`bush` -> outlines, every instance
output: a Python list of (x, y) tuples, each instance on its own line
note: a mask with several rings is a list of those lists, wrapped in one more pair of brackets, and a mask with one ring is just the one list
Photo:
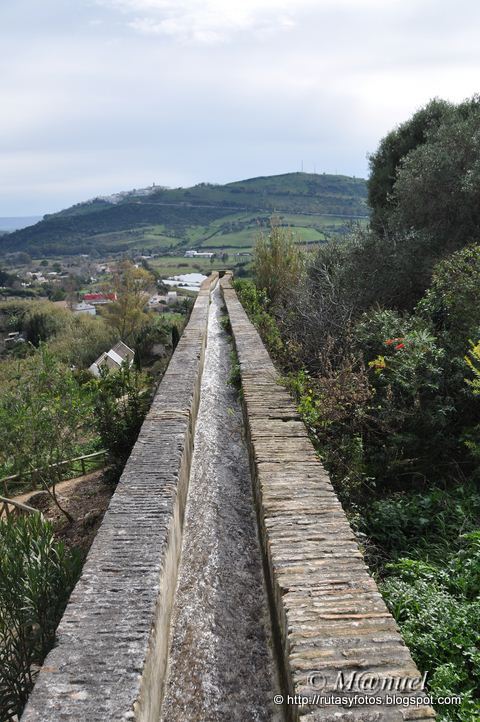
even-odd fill
[(88, 368), (100, 355), (106, 348), (110, 347), (119, 339), (114, 330), (110, 328), (102, 318), (81, 314), (73, 314), (66, 312), (62, 317), (62, 326), (55, 337), (48, 342), (48, 347), (55, 356), (65, 364), (74, 365), (78, 368), (83, 369)]
[(91, 382), (94, 392), (94, 413), (97, 430), (102, 442), (103, 447), (109, 452), (109, 461), (111, 465), (109, 475), (113, 483), (117, 481), (135, 443), (149, 405), (148, 395), (142, 392), (146, 378), (135, 369), (124, 363), (119, 371), (111, 371), (102, 368), (100, 379)]
[(234, 282), (234, 287), (237, 292), (244, 307), (250, 318), (259, 331), (271, 354), (277, 359), (281, 356), (284, 350), (284, 346), (277, 323), (273, 315), (269, 311), (270, 301), (265, 290), (260, 290), (253, 282), (244, 280)]
[(44, 311), (43, 310), (34, 311), (27, 315), (25, 322), (24, 320), (23, 330), (26, 340), (35, 346), (39, 346), (40, 343), (48, 340), (58, 332), (60, 325), (58, 315)]
[(139, 368), (148, 360), (151, 355), (152, 349), (155, 343), (162, 343), (166, 345), (171, 341), (171, 330), (173, 325), (167, 320), (157, 314), (147, 316), (142, 326), (140, 326), (133, 336), (132, 343), (135, 353), (135, 360)]
[[(431, 477), (434, 469), (446, 464), (448, 459), (453, 464), (455, 455), (459, 453), (462, 445), (458, 437), (452, 434), (450, 425), (455, 415), (455, 406), (445, 383), (445, 351), (439, 344), (426, 325), (416, 318), (401, 317), (390, 311), (374, 311), (364, 317), (357, 328), (359, 346), (367, 349), (366, 360), (370, 369), (370, 380), (374, 393), (374, 403), (371, 408), (369, 426), (366, 430), (365, 439), (370, 475), (387, 483), (402, 476), (402, 484), (414, 479), (425, 479)], [(376, 357), (368, 359), (368, 355), (376, 352)], [(391, 321), (390, 334), (385, 333), (389, 327)]]
[(434, 270), (431, 285), (417, 306), (417, 313), (431, 322), (437, 334), (439, 334), (452, 352), (458, 354), (466, 351), (469, 338), (480, 338), (480, 308), (478, 302), (478, 290), (480, 286), (480, 244), (475, 244), (464, 248), (438, 263)]
[(297, 407), (308, 430), (312, 440), (330, 474), (335, 488), (342, 502), (349, 505), (358, 497), (362, 486), (368, 480), (365, 465), (365, 453), (362, 431), (372, 395), (365, 367), (355, 356), (347, 355), (336, 369), (326, 361), (323, 373), (313, 376), (304, 370), (289, 374), (285, 380), (286, 385), (294, 394), (298, 403)]
[(303, 263), (302, 255), (294, 240), (292, 232), (288, 229), (279, 226), (272, 222), (269, 234), (260, 233), (255, 245), (253, 265), (256, 286), (264, 292), (273, 305), (282, 304), (287, 300), (291, 290), (298, 282), (301, 276)]
[(0, 719), (8, 722), (21, 714), (35, 680), (35, 668), (41, 664), (54, 642), (56, 628), (81, 569), (80, 556), (68, 550), (62, 542), (55, 542), (51, 524), (42, 520), (39, 513), (24, 517), (0, 520)]
[(443, 567), (409, 559), (403, 559), (389, 567), (391, 575), (383, 584), (381, 590), (401, 629), (403, 637), (420, 669), (430, 671), (429, 690), (434, 696), (462, 695), (461, 706), (440, 706), (439, 710), (439, 720), (469, 722), (480, 717), (480, 653), (478, 649), (478, 641), (480, 634), (480, 602), (477, 597), (480, 580), (480, 532), (464, 535), (462, 548), (448, 558)]
[(73, 457), (78, 442), (88, 440), (92, 415), (92, 402), (87, 387), (80, 385), (72, 371), (60, 363), (45, 346), (41, 346), (32, 356), (11, 366), (9, 378), (0, 392), (0, 467), (12, 468), (13, 473), (31, 477), (41, 483), (61, 511), (71, 520), (71, 516), (60, 504), (55, 487), (61, 476), (62, 468), (59, 463)]
[(237, 353), (233, 348), (230, 354), (230, 370), (227, 382), (229, 385), (233, 387), (236, 392), (238, 397), (240, 398), (242, 393), (242, 388), (241, 369)]
[(480, 494), (475, 485), (457, 483), (445, 488), (435, 487), (419, 492), (397, 492), (386, 497), (372, 500), (364, 510), (361, 518), (357, 522), (357, 528), (373, 542), (375, 549), (370, 549), (369, 559), (377, 566), (379, 561), (378, 554), (382, 556), (381, 561), (393, 561), (405, 555), (439, 563), (443, 563), (450, 553), (461, 546), (460, 535), (477, 529), (480, 516)]

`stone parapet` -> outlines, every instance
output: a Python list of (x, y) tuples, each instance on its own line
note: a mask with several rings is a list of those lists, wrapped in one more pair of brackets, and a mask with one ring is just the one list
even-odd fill
[[(231, 274), (227, 273), (220, 281), (230, 320), (241, 372), (245, 422), (247, 431), (258, 519), (281, 673), (290, 703), (284, 708), (288, 719), (324, 722), (373, 722), (387, 720), (430, 720), (436, 716), (431, 707), (417, 701), (415, 690), (394, 691), (395, 685), (410, 685), (418, 689), (420, 675), (392, 617), (368, 571), (344, 512), (289, 394), (278, 382), (278, 375), (257, 331), (249, 320), (231, 284)], [(339, 696), (350, 698), (352, 707), (328, 702)], [(397, 704), (386, 703), (395, 696), (407, 699)], [(371, 704), (360, 698), (379, 698)], [(353, 688), (342, 690), (342, 681)]]
[(217, 279), (214, 273), (202, 286), (187, 325), (162, 380), (88, 556), (80, 579), (73, 592), (57, 631), (57, 643), (45, 660), (21, 722), (117, 722), (134, 719), (143, 722), (156, 722), (159, 718), (167, 653), (170, 616), (176, 582), (184, 513), (207, 330), (210, 286)]

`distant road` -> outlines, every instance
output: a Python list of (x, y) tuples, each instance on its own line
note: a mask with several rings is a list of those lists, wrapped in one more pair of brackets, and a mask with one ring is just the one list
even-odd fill
[(235, 206), (231, 207), (222, 205), (208, 204), (198, 204), (186, 202), (155, 202), (133, 201), (134, 204), (143, 205), (180, 207), (195, 208), (207, 208), (238, 212), (259, 213), (280, 213), (292, 215), (301, 215), (322, 216), (338, 218), (355, 219), (369, 219), (369, 214), (360, 215), (349, 214), (318, 212), (299, 210), (276, 208), (258, 208)]

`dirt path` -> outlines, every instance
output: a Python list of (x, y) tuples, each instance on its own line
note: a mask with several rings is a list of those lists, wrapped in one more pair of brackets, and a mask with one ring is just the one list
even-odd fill
[(222, 303), (218, 287), (213, 293), (210, 310), (207, 346), (184, 527), (182, 554), (171, 628), (170, 650), (161, 720), (167, 722), (269, 722), (279, 718), (271, 699), (277, 691), (276, 672), (273, 660), (270, 622), (253, 503), (248, 454), (243, 438), (242, 412), (234, 391), (228, 384), (231, 348), (228, 337), (220, 323)]
[[(59, 496), (69, 496), (78, 484), (84, 483), (97, 478), (102, 472), (102, 470), (96, 470), (83, 476), (59, 482), (56, 486), (56, 490)], [(28, 505), (28, 500), (37, 493), (44, 490), (40, 487), (38, 489), (32, 490), (23, 494), (11, 497), (13, 501), (21, 502)]]
[(12, 498), (16, 501), (29, 505), (41, 511), (45, 518), (52, 523), (56, 538), (65, 542), (68, 546), (76, 548), (84, 555), (88, 552), (102, 520), (109, 503), (114, 489), (113, 485), (107, 483), (104, 478), (104, 470), (100, 469), (83, 476), (63, 481), (56, 485), (56, 491), (58, 499), (61, 505), (73, 518), (72, 522), (68, 521), (64, 514), (59, 510), (45, 490), (39, 489), (22, 494)]

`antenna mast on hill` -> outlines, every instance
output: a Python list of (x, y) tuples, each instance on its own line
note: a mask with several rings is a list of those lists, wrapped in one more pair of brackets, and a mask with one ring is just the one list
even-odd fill
[(303, 174), (303, 160), (301, 160), (301, 171)]

